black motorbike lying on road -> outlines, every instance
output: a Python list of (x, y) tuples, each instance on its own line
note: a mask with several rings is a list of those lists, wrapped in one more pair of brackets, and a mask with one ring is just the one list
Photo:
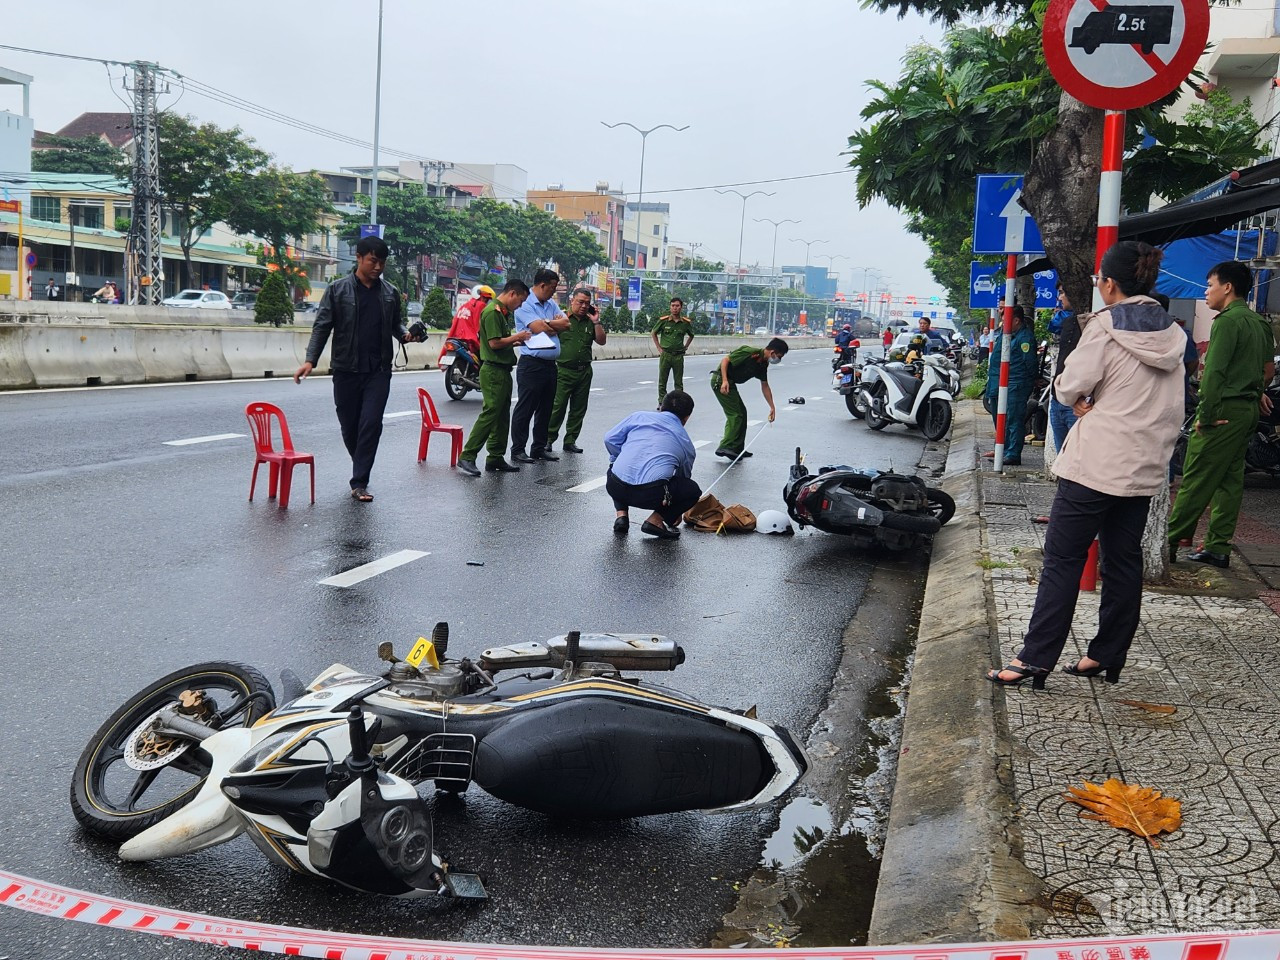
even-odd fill
[(549, 815), (593, 819), (618, 819), (690, 810), (721, 812), (766, 805), (782, 797), (808, 771), (807, 755), (786, 730), (757, 719), (754, 712), (706, 705), (672, 689), (620, 674), (627, 671), (672, 671), (684, 661), (684, 650), (668, 638), (643, 634), (578, 634), (484, 650), (478, 661), (446, 659), (449, 626), (442, 622), (401, 661), (384, 642), (378, 652), (390, 669), (372, 676), (335, 663), (307, 686), (286, 670), (280, 707), (266, 678), (251, 666), (222, 662), (200, 664), (163, 677), (129, 699), (94, 734), (75, 767), (69, 800), (76, 818), (92, 832), (119, 842), (122, 860), (145, 861), (199, 852), (245, 833), (272, 862), (367, 892), (409, 898), (426, 896), (485, 897), (483, 884), (477, 876), (452, 872), (436, 851), (430, 808), (416, 790), (425, 781), (448, 793), (461, 793), (473, 782), (495, 797)]
[(919, 545), (935, 533), (955, 514), (955, 502), (946, 492), (928, 486), (918, 477), (870, 469), (858, 470), (846, 465), (822, 466), (815, 475), (806, 469), (801, 449), (796, 448), (796, 458), (783, 492), (789, 515), (802, 527), (810, 525), (827, 532), (851, 537), (861, 546), (880, 544), (892, 550), (903, 550)]

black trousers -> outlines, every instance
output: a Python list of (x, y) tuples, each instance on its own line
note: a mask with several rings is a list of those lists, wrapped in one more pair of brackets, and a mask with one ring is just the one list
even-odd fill
[(1079, 582), (1091, 543), (1096, 536), (1099, 542), (1099, 568), (1102, 584), (1098, 634), (1089, 642), (1086, 656), (1110, 668), (1122, 668), (1139, 622), (1143, 567), (1141, 544), (1151, 497), (1122, 497), (1105, 494), (1060, 477), (1045, 539), (1044, 566), (1032, 615), (1018, 659), (1031, 666), (1053, 669), (1062, 653), (1069, 632), (1079, 592)]
[(667, 524), (675, 526), (679, 524), (683, 514), (699, 500), (702, 494), (699, 485), (691, 479), (676, 475), (667, 480), (660, 480), (638, 485), (623, 482), (610, 470), (607, 475), (606, 490), (613, 499), (616, 510), (625, 510), (632, 506), (658, 512)]
[(519, 360), (516, 369), (516, 380), (518, 397), (511, 419), (511, 452), (524, 452), (530, 435), (530, 425), (532, 420), (532, 447), (530, 453), (544, 449), (548, 445), (549, 422), (554, 402), (558, 372), (555, 360), (522, 355)]
[(350, 485), (352, 489), (367, 487), (383, 427), (383, 416), (389, 395), (392, 373), (388, 370), (364, 373), (333, 371), (334, 401), (344, 443), (352, 459), (353, 465)]

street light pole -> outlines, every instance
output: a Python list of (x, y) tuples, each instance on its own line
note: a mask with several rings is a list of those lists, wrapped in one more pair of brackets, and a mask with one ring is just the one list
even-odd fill
[(375, 93), (375, 122), (373, 144), (373, 174), (371, 186), (370, 222), (376, 225), (378, 221), (378, 198), (380, 123), (380, 97), (382, 56), (383, 12), (383, 0), (379, 0), (377, 54), (377, 59)]
[[(640, 169), (639, 190), (637, 203), (635, 269), (639, 273), (640, 239), (640, 223), (642, 211), (645, 157), (645, 153), (648, 135), (657, 130), (665, 128), (678, 132), (689, 129), (688, 125), (676, 127), (670, 124), (660, 124), (647, 129), (642, 129), (629, 122), (609, 123), (601, 121), (602, 125), (611, 129), (623, 126), (629, 127), (641, 135), (642, 143)], [(625, 243), (621, 256), (625, 265)], [(625, 197), (624, 199), (624, 222), (625, 220)]]
[[(830, 298), (833, 304), (835, 300), (834, 293), (838, 292), (839, 284), (839, 273), (833, 273), (834, 259), (843, 259), (848, 260), (849, 258), (844, 255), (834, 255), (820, 254), (815, 258), (828, 260), (828, 279), (834, 276), (835, 280), (835, 290)], [(831, 315), (829, 310), (823, 320)]]
[(735, 194), (742, 199), (742, 212), (740, 224), (740, 239), (737, 265), (737, 279), (735, 293), (735, 300), (738, 304), (736, 317), (742, 318), (741, 285), (743, 244), (745, 225), (745, 215), (747, 200), (756, 195), (774, 196), (776, 192), (756, 190), (746, 195), (735, 189), (729, 189), (725, 190), (717, 189), (716, 192), (720, 194)]
[(771, 336), (775, 334), (777, 281), (776, 270), (776, 251), (778, 228), (785, 223), (798, 224), (802, 221), (787, 219), (779, 221), (768, 218), (752, 218), (757, 222), (769, 222), (775, 226), (770, 280), (771, 290), (771, 302), (769, 332)]

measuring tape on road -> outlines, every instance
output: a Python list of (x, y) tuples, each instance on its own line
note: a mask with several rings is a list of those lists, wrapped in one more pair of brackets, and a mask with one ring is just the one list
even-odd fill
[[(741, 949), (590, 949), (479, 944), (389, 938), (243, 922), (151, 906), (92, 894), (0, 870), (0, 904), (30, 913), (109, 928), (261, 952), (337, 960), (629, 960), (705, 960), (742, 957)], [(1262, 930), (1225, 933), (1118, 937), (1081, 940), (880, 947), (791, 948), (752, 950), (754, 960), (1043, 960), (1274, 960), (1280, 953), (1280, 930)]]

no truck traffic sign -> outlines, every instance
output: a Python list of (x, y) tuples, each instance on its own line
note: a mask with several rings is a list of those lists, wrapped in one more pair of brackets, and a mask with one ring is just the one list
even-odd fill
[(1125, 110), (1147, 105), (1171, 93), (1189, 74), (1203, 51), (1208, 36), (1209, 10), (1206, 0), (1052, 0), (1046, 14), (1042, 41), (1046, 59), (1053, 76), (1067, 93), (1087, 104), (1104, 109)]

